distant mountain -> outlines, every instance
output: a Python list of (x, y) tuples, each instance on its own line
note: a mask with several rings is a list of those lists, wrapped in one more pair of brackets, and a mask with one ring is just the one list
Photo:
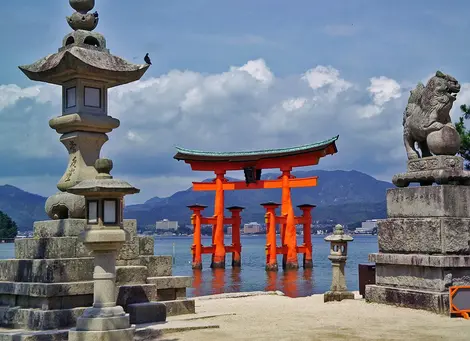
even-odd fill
[[(293, 172), (294, 176), (301, 177), (319, 176), (318, 186), (311, 188), (300, 188), (292, 190), (293, 205), (308, 203), (318, 205), (313, 214), (313, 220), (332, 220), (346, 224), (353, 223), (374, 218), (384, 218), (386, 214), (385, 195), (386, 189), (394, 187), (391, 183), (379, 181), (368, 175), (355, 171), (316, 171)], [(186, 206), (197, 203), (209, 206), (204, 212), (207, 217), (213, 214), (214, 192), (195, 192), (190, 188), (184, 191), (177, 192), (166, 198), (154, 197), (141, 204), (126, 206), (125, 211), (125, 219), (137, 219), (140, 226), (154, 225), (157, 220), (165, 219), (176, 220), (182, 223), (189, 223), (190, 211)], [(39, 195), (29, 193), (10, 185), (0, 186), (0, 210), (10, 216), (17, 224), (21, 230), (31, 230), (34, 221), (48, 219), (44, 209), (46, 198)], [(264, 211), (260, 204), (269, 201), (281, 202), (281, 189), (267, 190), (227, 191), (225, 198), (225, 206), (238, 205), (246, 207), (242, 214), (243, 222), (255, 221), (264, 222)], [(275, 179), (279, 175), (274, 173), (268, 173), (262, 176), (263, 179)]]
[[(374, 218), (382, 218), (386, 217), (385, 193), (388, 188), (394, 187), (391, 183), (380, 181), (366, 174), (355, 171), (301, 171), (292, 173), (298, 177), (319, 176), (318, 186), (311, 188), (300, 188), (292, 190), (292, 198), (294, 206), (307, 203), (318, 205), (313, 214), (313, 220), (331, 220), (347, 224)], [(213, 214), (214, 192), (195, 192), (190, 188), (184, 191), (180, 191), (165, 199), (158, 198), (149, 200), (143, 204), (127, 206), (125, 210), (125, 218), (137, 219), (140, 226), (154, 225), (157, 220), (165, 219), (176, 220), (182, 223), (189, 223), (190, 211), (185, 207), (196, 203), (209, 206), (204, 212), (208, 217)], [(243, 221), (263, 221), (265, 212), (259, 203), (270, 201), (281, 202), (281, 189), (265, 190), (227, 191), (225, 197), (225, 206), (238, 205), (246, 207), (242, 215)], [(262, 179), (275, 179), (279, 175), (272, 173), (263, 174)], [(295, 212), (300, 214), (299, 209)]]
[(16, 222), (19, 229), (22, 230), (28, 230), (32, 229), (33, 223), (35, 221), (48, 219), (44, 209), (46, 198), (36, 194), (32, 194), (10, 185), (0, 186), (0, 211), (1, 211), (7, 214)]

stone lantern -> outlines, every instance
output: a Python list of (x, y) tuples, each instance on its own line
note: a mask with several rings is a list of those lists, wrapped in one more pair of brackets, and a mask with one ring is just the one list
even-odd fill
[(80, 238), (87, 248), (92, 250), (94, 258), (94, 297), (93, 306), (85, 310), (82, 316), (78, 318), (76, 327), (69, 332), (69, 340), (74, 341), (99, 340), (103, 339), (129, 341), (133, 340), (135, 329), (130, 326), (129, 315), (125, 313), (123, 307), (116, 305), (116, 254), (126, 240), (126, 234), (123, 228), (123, 196), (136, 193), (140, 191), (124, 181), (114, 179), (110, 174), (113, 165), (110, 159), (98, 159), (95, 164), (95, 168), (98, 174), (95, 179), (83, 181), (67, 190), (71, 193), (85, 197), (86, 207), (87, 228), (81, 233)]
[(62, 46), (57, 53), (49, 55), (30, 65), (19, 66), (20, 70), (31, 80), (62, 86), (62, 115), (51, 119), (48, 124), (61, 135), (60, 140), (65, 146), (69, 154), (67, 169), (56, 186), (61, 191), (46, 200), (46, 212), (51, 219), (84, 218), (85, 210), (83, 197), (77, 196), (66, 191), (83, 180), (92, 179), (97, 175), (93, 164), (99, 157), (102, 146), (108, 139), (107, 134), (121, 125), (119, 120), (108, 115), (108, 89), (117, 86), (139, 80), (148, 68), (149, 64), (132, 64), (121, 58), (111, 54), (106, 45), (105, 36), (93, 31), (98, 23), (98, 13), (87, 13), (95, 7), (95, 0), (69, 0), (70, 5), (76, 12), (66, 19), (73, 31), (64, 37)]
[(338, 224), (335, 227), (333, 234), (324, 238), (325, 241), (330, 242), (330, 254), (328, 257), (332, 263), (332, 282), (330, 290), (324, 294), (324, 302), (335, 301), (340, 301), (344, 299), (354, 299), (354, 294), (348, 291), (346, 285), (344, 268), (347, 258), (347, 243), (354, 240), (351, 236), (345, 234), (342, 226)]

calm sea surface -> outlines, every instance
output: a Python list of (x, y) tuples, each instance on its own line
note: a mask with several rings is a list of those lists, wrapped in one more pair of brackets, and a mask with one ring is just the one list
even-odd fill
[[(250, 236), (242, 235), (242, 269), (231, 269), (231, 254), (226, 255), (227, 268), (211, 270), (210, 265), (210, 255), (203, 255), (203, 271), (195, 271), (191, 270), (191, 260), (190, 247), (192, 243), (192, 237), (155, 237), (155, 255), (174, 255), (173, 275), (193, 276), (193, 288), (188, 289), (188, 296), (197, 296), (221, 293), (274, 290), (279, 290), (292, 297), (306, 296), (327, 291), (331, 283), (331, 264), (327, 257), (329, 253), (329, 244), (323, 240), (324, 236), (312, 236), (314, 269), (308, 270), (288, 271), (268, 272), (264, 271), (265, 261), (265, 248), (266, 239), (264, 235)], [(349, 290), (358, 290), (358, 264), (368, 262), (368, 254), (378, 252), (377, 236), (356, 235), (353, 242), (349, 243), (348, 258), (346, 265), (346, 277)], [(0, 244), (0, 259), (14, 258), (14, 244)], [(203, 245), (210, 245), (211, 237), (203, 237)], [(230, 236), (227, 236), (225, 244), (231, 244)], [(281, 266), (282, 256), (278, 254), (278, 262)], [(302, 236), (298, 237), (300, 245)], [(302, 260), (299, 254), (299, 264)]]

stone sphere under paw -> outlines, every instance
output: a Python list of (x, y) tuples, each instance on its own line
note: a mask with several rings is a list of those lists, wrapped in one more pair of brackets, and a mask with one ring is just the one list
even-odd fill
[(426, 141), (430, 151), (435, 155), (456, 155), (460, 148), (460, 137), (458, 133), (455, 128), (449, 126), (445, 126), (438, 131), (432, 132), (428, 135)]

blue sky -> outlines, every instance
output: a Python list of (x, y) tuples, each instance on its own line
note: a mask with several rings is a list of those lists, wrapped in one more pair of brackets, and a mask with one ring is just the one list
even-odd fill
[[(121, 0), (95, 0), (101, 19), (96, 31), (104, 34), (111, 52), (135, 63), (141, 63), (146, 52), (150, 53), (153, 64), (141, 81), (110, 93), (110, 115), (121, 120), (121, 127), (112, 134), (102, 153), (115, 159), (116, 173), (142, 188), (142, 194), (134, 196), (131, 202), (141, 202), (155, 195), (164, 196), (190, 186), (190, 182), (207, 175), (191, 173), (186, 165), (172, 160), (174, 144), (197, 149), (250, 149), (284, 147), (322, 140), (340, 133), (339, 153), (318, 166), (327, 169), (356, 169), (386, 180), (405, 167), (405, 156), (401, 140), (401, 118), (410, 89), (419, 81), (425, 81), (438, 69), (454, 76), (464, 85), (470, 81), (470, 51), (467, 47), (470, 3), (466, 1), (346, 1), (282, 1), (278, 0), (238, 1), (193, 0), (189, 1)], [(55, 185), (65, 169), (66, 153), (56, 132), (48, 127), (48, 119), (60, 114), (58, 89), (29, 81), (18, 69), (17, 65), (28, 64), (57, 51), (64, 35), (71, 31), (64, 18), (74, 12), (66, 0), (44, 1), (16, 0), (3, 2), (0, 29), (3, 47), (0, 57), (0, 155), (3, 165), (0, 175), (0, 183), (9, 183), (39, 194), (49, 195), (56, 191)], [(470, 100), (465, 85), (456, 105)], [(250, 134), (251, 139), (239, 139), (242, 133)]]

